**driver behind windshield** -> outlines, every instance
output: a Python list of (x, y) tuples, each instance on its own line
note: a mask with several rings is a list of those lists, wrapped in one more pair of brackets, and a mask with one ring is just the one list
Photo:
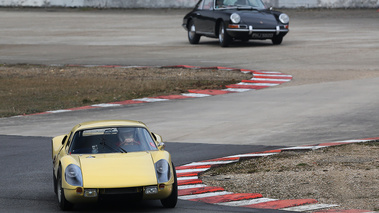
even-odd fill
[(139, 145), (140, 143), (140, 142), (136, 140), (134, 136), (135, 136), (135, 129), (133, 128), (119, 128), (118, 134), (119, 142), (117, 145), (117, 146), (122, 147), (124, 147), (132, 145)]

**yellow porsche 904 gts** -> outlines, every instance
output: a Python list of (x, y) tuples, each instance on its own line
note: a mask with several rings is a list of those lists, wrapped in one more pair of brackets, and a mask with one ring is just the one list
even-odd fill
[(99, 121), (87, 122), (76, 125), (69, 134), (57, 136), (52, 139), (52, 148), (54, 191), (57, 195), (59, 205), (62, 210), (70, 210), (75, 204), (96, 202), (100, 200), (109, 198), (134, 199), (159, 199), (164, 207), (172, 208), (176, 206), (178, 194), (176, 172), (169, 153), (164, 150), (164, 144), (160, 136), (149, 131), (145, 124), (137, 121), (119, 120)]

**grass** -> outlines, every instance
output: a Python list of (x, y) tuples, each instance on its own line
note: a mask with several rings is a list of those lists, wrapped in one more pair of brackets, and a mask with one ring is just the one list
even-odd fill
[(95, 104), (135, 99), (138, 98), (185, 93), (190, 89), (223, 89), (226, 85), (239, 82), (243, 79), (247, 79), (251, 78), (251, 74), (244, 74), (239, 72), (205, 69), (157, 68), (117, 68), (95, 67), (52, 66), (34, 65), (0, 65), (0, 117), (4, 117), (42, 112), (52, 110), (64, 109)]

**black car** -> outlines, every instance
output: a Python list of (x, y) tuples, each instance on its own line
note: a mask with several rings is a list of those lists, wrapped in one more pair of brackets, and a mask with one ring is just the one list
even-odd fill
[(272, 8), (267, 8), (261, 0), (199, 0), (194, 9), (184, 17), (182, 26), (188, 31), (188, 39), (191, 44), (198, 44), (201, 36), (204, 36), (214, 38), (218, 38), (221, 46), (224, 47), (228, 46), (233, 40), (247, 41), (251, 39), (258, 39), (263, 40), (268, 39), (272, 40), (272, 43), (277, 45), (282, 43), (283, 38), (289, 31), (289, 19), (288, 15), (277, 11), (273, 11)]

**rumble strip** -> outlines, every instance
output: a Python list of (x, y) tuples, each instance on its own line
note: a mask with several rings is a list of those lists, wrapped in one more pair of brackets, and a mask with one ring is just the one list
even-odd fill
[[(273, 155), (286, 151), (314, 150), (326, 147), (334, 146), (352, 143), (366, 142), (379, 139), (379, 138), (370, 138), (326, 143), (322, 143), (317, 145), (310, 145), (286, 148), (261, 152), (243, 154), (230, 156), (214, 159), (199, 162), (195, 162), (188, 164), (176, 167), (176, 169), (178, 180), (178, 191), (179, 199), (229, 206), (237, 206), (251, 208), (275, 209), (300, 212), (311, 211), (315, 213), (358, 213), (371, 212), (373, 211), (354, 209), (347, 210), (329, 209), (338, 206), (334, 204), (320, 204), (317, 200), (313, 199), (276, 200), (278, 199), (264, 198), (260, 193), (234, 193), (225, 191), (222, 187), (206, 186), (199, 177), (200, 174), (214, 167), (237, 162), (242, 159), (246, 159), (262, 157)], [(329, 210), (320, 210), (326, 208)]]
[[(180, 95), (172, 95), (153, 97), (148, 97), (123, 101), (90, 105), (91, 106), (86, 106), (68, 109), (63, 109), (32, 114), (28, 114), (28, 116), (32, 115), (36, 115), (58, 113), (68, 112), (72, 111), (89, 109), (111, 107), (116, 107), (125, 105), (145, 103), (165, 101), (179, 99), (196, 98), (205, 97), (230, 93), (243, 92), (254, 90), (257, 90), (269, 87), (276, 86), (288, 82), (292, 80), (292, 76), (284, 74), (280, 72), (276, 72), (260, 71), (244, 69), (239, 69), (224, 67), (202, 67), (182, 65), (176, 66), (161, 66), (157, 68), (173, 68), (196, 69), (214, 69), (223, 70), (238, 71), (246, 73), (251, 73), (253, 77), (249, 80), (244, 80), (238, 84), (226, 85), (227, 89), (219, 90), (200, 90), (194, 89)], [(70, 65), (68, 66), (89, 67), (98, 67), (121, 68), (126, 68), (142, 67), (140, 66), (120, 66), (110, 65), (112, 66), (104, 65)], [(26, 116), (24, 115), (18, 115), (21, 116)]]

